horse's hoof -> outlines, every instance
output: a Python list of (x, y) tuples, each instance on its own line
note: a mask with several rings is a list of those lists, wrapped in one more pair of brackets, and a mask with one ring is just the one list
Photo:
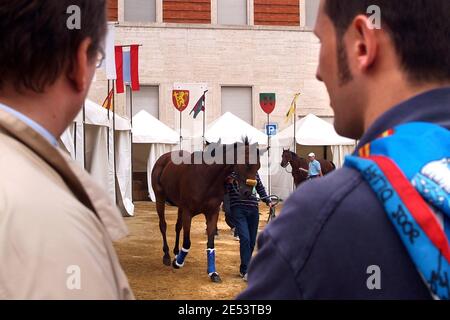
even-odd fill
[(222, 281), (218, 273), (212, 273), (214, 274), (210, 275), (210, 278), (212, 282), (217, 283), (221, 283)]
[(163, 264), (167, 266), (170, 266), (171, 262), (170, 256), (164, 256), (163, 259)]
[(181, 267), (176, 264), (176, 260), (175, 258), (172, 262), (172, 267), (175, 269), (180, 269)]

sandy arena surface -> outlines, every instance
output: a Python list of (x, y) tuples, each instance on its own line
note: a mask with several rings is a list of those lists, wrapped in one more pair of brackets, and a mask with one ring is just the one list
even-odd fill
[[(159, 229), (159, 222), (154, 203), (148, 202), (136, 202), (135, 217), (125, 219), (129, 229), (129, 236), (115, 244), (122, 266), (129, 279), (130, 284), (137, 299), (192, 299), (196, 300), (205, 299), (232, 299), (245, 288), (246, 284), (239, 276), (239, 242), (233, 238), (224, 220), (224, 214), (220, 213), (219, 224), (219, 235), (215, 240), (216, 252), (216, 267), (222, 279), (222, 283), (212, 283), (206, 273), (206, 225), (204, 215), (199, 215), (193, 219), (191, 230), (191, 248), (184, 267), (178, 271), (162, 264), (162, 238)], [(174, 258), (173, 251), (177, 213), (177, 207), (166, 207), (167, 235), (172, 260)], [(265, 227), (268, 209), (264, 204), (261, 208), (260, 225), (260, 231)], [(182, 235), (181, 233), (180, 248), (182, 244)]]

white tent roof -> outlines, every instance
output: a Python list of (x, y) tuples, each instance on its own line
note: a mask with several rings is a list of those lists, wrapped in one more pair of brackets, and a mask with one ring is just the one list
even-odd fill
[(142, 110), (133, 117), (133, 143), (156, 143), (173, 144), (177, 144), (179, 140), (179, 134), (144, 110)]
[(131, 131), (131, 121), (127, 119), (116, 114), (115, 117), (115, 130), (118, 131)]
[[(109, 119), (108, 116), (108, 110), (104, 108), (98, 104), (94, 102), (89, 99), (86, 99), (85, 104), (85, 112), (86, 124), (100, 126), (113, 127), (113, 112), (109, 111)], [(129, 120), (116, 114), (115, 117), (115, 129), (121, 131), (126, 131), (131, 130), (131, 124)], [(77, 116), (74, 121), (81, 123), (83, 120), (83, 113), (82, 109)]]
[(257, 143), (261, 145), (267, 145), (268, 136), (230, 112), (227, 112), (208, 126), (208, 128), (205, 133), (206, 140), (210, 142), (216, 142), (220, 139), (222, 144), (229, 144), (242, 141), (243, 137), (247, 136), (251, 143)]
[[(354, 145), (355, 141), (338, 135), (332, 125), (312, 114), (308, 114), (307, 116), (296, 123), (296, 140), (298, 144), (309, 146), (321, 146), (344, 145)], [(292, 125), (275, 136), (279, 140), (281, 145), (291, 144), (294, 133), (294, 125)]]

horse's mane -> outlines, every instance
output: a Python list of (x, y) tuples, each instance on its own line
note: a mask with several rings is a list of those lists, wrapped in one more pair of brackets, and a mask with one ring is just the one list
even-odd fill
[(289, 152), (293, 159), (305, 159), (301, 157), (296, 153), (290, 150), (286, 150)]
[(290, 153), (293, 158), (299, 158), (299, 156), (294, 152), (290, 150), (289, 151)]

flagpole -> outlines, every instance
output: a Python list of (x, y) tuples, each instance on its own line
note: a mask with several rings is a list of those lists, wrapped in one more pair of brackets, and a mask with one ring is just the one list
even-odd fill
[[(296, 138), (296, 129), (297, 111), (297, 93), (296, 96), (294, 98), (294, 134), (293, 143), (294, 153), (297, 154), (297, 150), (296, 145), (297, 145)], [(295, 190), (295, 181), (293, 181), (292, 188), (293, 186), (293, 190)]]
[(203, 132), (202, 136), (203, 142), (203, 150), (205, 150), (206, 141), (205, 140), (205, 116), (206, 108), (204, 112), (203, 110)]
[[(108, 125), (107, 136), (107, 143), (108, 157), (108, 161), (109, 163), (110, 153), (109, 155), (110, 145), (110, 128)], [(107, 88), (108, 92), (107, 97), (109, 103), (110, 99), (109, 101), (110, 86), (110, 81), (111, 80), (107, 79)], [(110, 119), (110, 104), (107, 104), (107, 113), (108, 123)]]
[[(110, 81), (111, 80), (107, 79), (107, 100), (109, 97), (111, 88), (110, 90)], [(107, 111), (108, 109), (108, 121), (110, 117), (110, 107), (111, 106), (107, 105), (108, 106)]]
[(179, 131), (180, 137), (180, 150), (182, 150), (182, 139), (183, 141), (182, 132), (182, 113), (180, 110), (180, 133)]
[(296, 102), (294, 100), (294, 127), (293, 144), (295, 154), (297, 152), (296, 147), (296, 120), (297, 116), (296, 109)]
[(131, 161), (131, 197), (133, 201), (133, 180), (134, 176), (133, 159), (133, 115), (133, 93), (130, 85), (130, 113), (131, 133), (130, 135), (131, 139), (131, 155), (130, 153)]
[(117, 206), (118, 204), (117, 190), (116, 179), (117, 174), (116, 161), (116, 144), (115, 133), (116, 129), (115, 120), (116, 113), (115, 106), (115, 80), (112, 80), (112, 88), (113, 92), (112, 99), (113, 111), (112, 109), (113, 115), (113, 133), (112, 131), (113, 139), (113, 152), (114, 178), (114, 184), (115, 200)]
[(76, 160), (77, 150), (77, 141), (76, 137), (77, 129), (77, 125), (75, 121), (74, 123), (74, 128), (73, 132), (74, 136), (74, 155), (75, 159), (73, 160)]
[(83, 101), (83, 138), (83, 166), (86, 171), (86, 168), (86, 133), (85, 128), (86, 130), (86, 114), (85, 105), (85, 101)]
[(205, 136), (206, 120), (206, 94), (208, 91), (209, 90), (205, 91), (203, 95), (204, 95), (202, 103), (203, 115), (203, 131), (202, 135), (203, 141), (203, 150), (205, 150), (206, 143)]
[[(271, 141), (271, 137), (270, 132), (267, 132), (268, 136), (268, 145), (267, 149), (268, 155), (267, 163), (268, 167), (268, 183), (269, 197), (272, 193), (271, 192), (271, 181), (270, 162), (270, 155)], [(268, 112), (267, 117), (267, 124), (270, 125), (270, 115)]]

